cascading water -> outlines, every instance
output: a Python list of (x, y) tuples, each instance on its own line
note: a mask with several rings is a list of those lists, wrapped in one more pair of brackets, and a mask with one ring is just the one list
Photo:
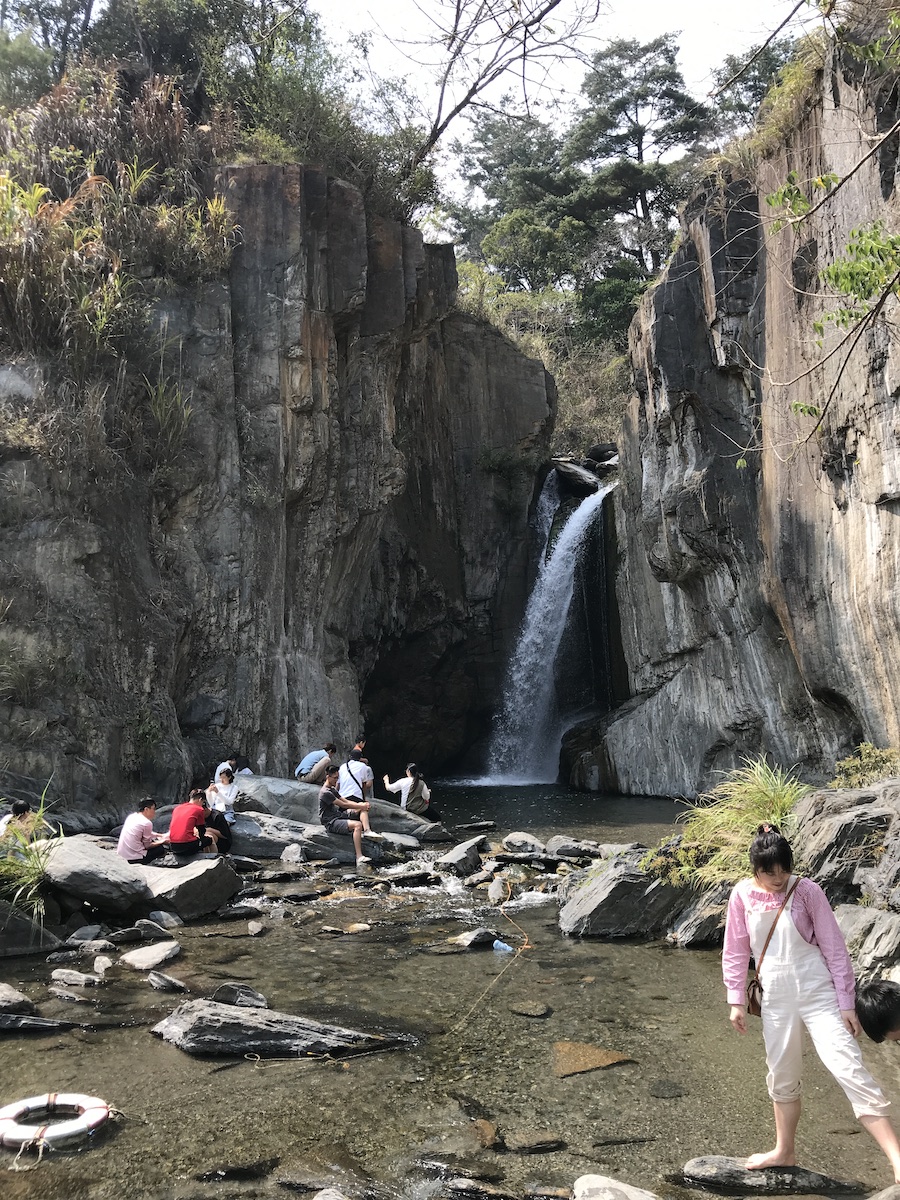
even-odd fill
[[(554, 682), (554, 665), (566, 627), (572, 597), (579, 550), (613, 483), (604, 486), (584, 500), (568, 519), (550, 554), (544, 558), (527, 605), (519, 640), (507, 673), (501, 711), (495, 720), (488, 756), (488, 778), (495, 783), (534, 783), (555, 782), (558, 776), (560, 743), (564, 731)], [(544, 492), (538, 507), (539, 524)]]

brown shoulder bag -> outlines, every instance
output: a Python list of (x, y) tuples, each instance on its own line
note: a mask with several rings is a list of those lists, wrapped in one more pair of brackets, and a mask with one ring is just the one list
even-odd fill
[(786, 905), (800, 881), (799, 876), (789, 890), (782, 905), (779, 909), (773, 922), (759, 958), (756, 962), (753, 978), (747, 983), (747, 1013), (761, 1018), (763, 989), (759, 976), (759, 972), (765, 954), (777, 923)]

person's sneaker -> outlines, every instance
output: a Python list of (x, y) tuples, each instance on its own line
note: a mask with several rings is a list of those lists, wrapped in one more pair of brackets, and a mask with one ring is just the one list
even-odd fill
[(384, 835), (380, 833), (371, 831), (364, 831), (362, 837), (366, 839), (377, 842), (380, 842), (384, 840)]
[(361, 856), (357, 858), (356, 863), (357, 866), (363, 865), (371, 863), (372, 859), (366, 856)]

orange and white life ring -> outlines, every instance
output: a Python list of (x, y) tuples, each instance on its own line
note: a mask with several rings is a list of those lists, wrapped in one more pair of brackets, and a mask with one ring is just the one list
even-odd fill
[[(26, 1146), (54, 1148), (84, 1140), (89, 1137), (109, 1119), (111, 1110), (108, 1104), (99, 1098), (73, 1093), (51, 1093), (25, 1099), (0, 1108), (0, 1146), (21, 1149)], [(40, 1124), (22, 1123), (40, 1113)], [(73, 1113), (73, 1119), (56, 1121), (51, 1118)]]

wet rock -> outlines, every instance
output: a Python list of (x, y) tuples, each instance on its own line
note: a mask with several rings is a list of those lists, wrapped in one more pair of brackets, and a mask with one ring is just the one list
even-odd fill
[(349, 934), (356, 934), (370, 931), (372, 927), (370, 924), (363, 922), (354, 922), (347, 926), (346, 932)]
[(552, 1009), (549, 1005), (538, 1000), (523, 1000), (510, 1002), (507, 1006), (509, 1011), (514, 1014), (534, 1018), (543, 1018), (551, 1015)]
[(688, 1185), (754, 1194), (812, 1194), (833, 1195), (837, 1193), (864, 1193), (869, 1189), (862, 1183), (836, 1180), (801, 1167), (775, 1167), (757, 1170), (746, 1170), (745, 1160), (722, 1156), (702, 1156), (689, 1161), (683, 1168), (683, 1178)]
[(238, 920), (260, 916), (260, 910), (257, 906), (245, 904), (234, 904), (236, 905), (220, 908), (215, 914), (218, 919), (223, 921)]
[(264, 995), (246, 984), (234, 982), (227, 982), (216, 989), (211, 998), (212, 1002), (249, 1008), (268, 1009), (268, 1000)]
[(47, 956), (46, 962), (50, 963), (66, 963), (79, 961), (82, 956), (80, 949), (78, 950), (64, 950), (56, 951)]
[(155, 990), (163, 992), (187, 992), (190, 990), (186, 984), (176, 978), (161, 972), (151, 970), (146, 977), (149, 984)]
[(241, 855), (229, 853), (228, 858), (231, 864), (239, 874), (249, 874), (257, 872), (261, 869), (261, 863), (255, 859)]
[(150, 866), (142, 868), (154, 901), (153, 907), (175, 912), (184, 920), (192, 920), (215, 912), (240, 891), (242, 886), (240, 877), (225, 857), (219, 856), (211, 859), (192, 860), (174, 870)]
[(497, 1185), (473, 1178), (455, 1178), (447, 1182), (446, 1187), (454, 1196), (463, 1196), (477, 1198), (483, 1197), (487, 1200), (517, 1200), (516, 1194)]
[(82, 994), (76, 993), (67, 988), (56, 986), (49, 986), (48, 991), (49, 995), (61, 1001), (85, 1004), (91, 1003), (88, 997)]
[(522, 853), (543, 855), (548, 851), (543, 842), (527, 832), (513, 832), (502, 839), (502, 845), (506, 851), (516, 854)]
[[(500, 1140), (497, 1127), (495, 1123), (486, 1118), (472, 1118), (472, 1128), (479, 1145), (486, 1149), (490, 1149), (497, 1145)], [(456, 1174), (460, 1174), (457, 1170)]]
[(731, 889), (731, 884), (721, 884), (703, 892), (684, 909), (667, 932), (667, 940), (683, 948), (700, 945), (717, 945), (723, 942), (726, 912)]
[(553, 1044), (553, 1071), (555, 1076), (562, 1078), (599, 1069), (605, 1069), (615, 1065), (635, 1062), (631, 1057), (607, 1048), (584, 1043), (561, 1041)]
[(573, 1187), (573, 1200), (658, 1200), (656, 1194), (633, 1186), (610, 1177), (595, 1175), (585, 1175), (576, 1180)]
[(489, 870), (481, 869), (463, 879), (463, 886), (467, 888), (473, 888), (492, 881), (493, 877), (493, 873)]
[[(111, 932), (108, 936), (108, 940), (116, 946), (124, 944), (139, 942), (144, 939), (144, 935), (140, 929), (134, 925), (123, 929)], [(164, 931), (160, 928), (160, 935), (166, 936)]]
[(562, 1138), (555, 1134), (544, 1131), (527, 1130), (506, 1133), (504, 1139), (507, 1150), (514, 1153), (531, 1154), (548, 1153), (565, 1149), (566, 1143)]
[(649, 1094), (655, 1098), (660, 1098), (669, 1099), (681, 1097), (688, 1094), (687, 1089), (673, 1080), (661, 1079), (660, 1080), (651, 1081), (648, 1087)]
[(40, 953), (46, 955), (48, 951), (56, 951), (62, 945), (61, 941), (38, 922), (33, 921), (14, 909), (6, 901), (0, 901), (0, 958)]
[(160, 941), (170, 940), (170, 932), (155, 920), (145, 919), (137, 920), (135, 927), (140, 933), (142, 940), (148, 941), (162, 940)]
[(127, 952), (120, 957), (120, 964), (128, 966), (135, 970), (142, 971), (149, 971), (177, 957), (182, 951), (181, 945), (175, 941), (166, 941), (143, 947)]
[[(43, 1033), (55, 1031), (72, 1029), (74, 1024), (68, 1021), (43, 1018), (28, 1014), (17, 1014), (6, 1012), (0, 1012), (0, 1033)], [(73, 999), (82, 1000), (85, 998), (71, 994)], [(50, 988), (49, 991), (62, 990)]]
[(329, 1181), (318, 1174), (313, 1172), (308, 1172), (301, 1170), (291, 1170), (289, 1174), (279, 1174), (274, 1181), (279, 1187), (292, 1191), (306, 1193), (316, 1193), (325, 1190), (329, 1185)]
[(280, 1157), (272, 1157), (241, 1163), (231, 1163), (210, 1167), (194, 1175), (193, 1178), (201, 1182), (254, 1181), (266, 1178), (280, 1163)]
[(72, 987), (94, 987), (101, 986), (104, 982), (100, 976), (93, 974), (80, 972), (63, 968), (52, 970), (51, 979), (56, 983)]
[(652, 880), (629, 859), (616, 859), (568, 877), (561, 895), (562, 905), (559, 915), (559, 927), (563, 933), (579, 936), (614, 937), (631, 937), (653, 933), (672, 923), (688, 902), (690, 895), (688, 888), (678, 888), (660, 879)]
[(8, 984), (0, 983), (0, 1013), (25, 1014), (36, 1014), (36, 1006), (26, 995)]
[(389, 874), (388, 879), (392, 887), (423, 887), (438, 886), (441, 882), (440, 876), (436, 874), (426, 865), (411, 865), (411, 866)]
[(298, 1016), (266, 1010), (250, 1009), (195, 999), (186, 1003), (152, 1029), (153, 1033), (190, 1054), (237, 1056), (253, 1052), (263, 1057), (284, 1057), (311, 1054), (339, 1057), (372, 1050), (398, 1049), (416, 1044), (414, 1038), (403, 1034), (373, 1034), (321, 1023)]
[(570, 1189), (566, 1188), (561, 1188), (537, 1183), (526, 1187), (524, 1195), (535, 1200), (571, 1200), (572, 1194)]
[(483, 927), (473, 929), (447, 939), (448, 945), (461, 947), (465, 949), (474, 948), (490, 948), (499, 936), (496, 931)]
[(112, 959), (104, 955), (99, 955), (94, 959), (93, 966), (93, 972), (101, 977), (105, 977), (106, 971), (113, 967), (114, 963)]
[(328, 1187), (315, 1194), (314, 1200), (348, 1200), (345, 1194), (333, 1187)]
[(97, 939), (81, 942), (79, 948), (79, 952), (81, 956), (111, 952), (115, 952), (117, 947), (113, 942), (107, 939)]
[(459, 824), (455, 827), (459, 830), (475, 832), (480, 831), (484, 832), (498, 829), (496, 822), (489, 820), (477, 820)]
[[(148, 918), (163, 930), (170, 930), (184, 926), (184, 920), (174, 912), (163, 910), (154, 910), (148, 914)], [(138, 922), (139, 927), (142, 922)]]
[(296, 903), (301, 903), (322, 898), (333, 893), (334, 887), (329, 884), (318, 884), (310, 882), (299, 887), (293, 887), (288, 891), (280, 892), (280, 899)]
[(434, 864), (436, 868), (451, 871), (462, 877), (470, 875), (481, 866), (481, 850), (486, 848), (486, 839), (482, 836), (477, 836), (456, 846), (447, 853), (436, 859)]
[(601, 856), (601, 849), (596, 841), (588, 840), (578, 840), (565, 835), (555, 835), (546, 842), (546, 852), (559, 858), (576, 859)]
[(248, 923), (248, 932), (250, 937), (259, 937), (264, 935), (265, 931), (264, 925), (259, 920), (253, 920)]
[(98, 924), (83, 926), (71, 933), (66, 940), (66, 945), (73, 945), (77, 943), (94, 941), (96, 939), (100, 938), (102, 931), (102, 926)]
[[(303, 879), (307, 878), (307, 871), (297, 867), (291, 868), (289, 863), (285, 870), (264, 870), (259, 873), (258, 878), (261, 883), (275, 883), (292, 882), (298, 879)], [(283, 853), (287, 854), (291, 847)]]

